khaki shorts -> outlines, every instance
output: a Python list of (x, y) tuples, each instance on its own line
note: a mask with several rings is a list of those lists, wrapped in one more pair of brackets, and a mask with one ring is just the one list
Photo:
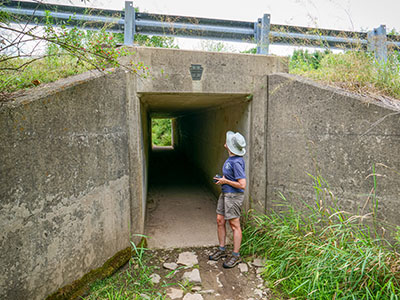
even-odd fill
[(241, 208), (243, 204), (244, 198), (244, 193), (221, 193), (218, 200), (217, 207), (217, 211), (216, 209), (217, 214), (223, 215), (226, 220), (234, 219), (235, 218), (239, 218), (241, 215)]

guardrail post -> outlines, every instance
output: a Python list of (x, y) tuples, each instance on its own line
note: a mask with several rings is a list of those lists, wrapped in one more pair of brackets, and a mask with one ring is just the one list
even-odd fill
[(258, 20), (257, 37), (257, 54), (268, 54), (269, 52), (269, 42), (270, 22), (270, 14), (264, 14), (262, 18)]
[(386, 62), (387, 60), (387, 43), (386, 26), (384, 25), (380, 25), (380, 27), (376, 28), (375, 27), (372, 31), (368, 32), (368, 49), (369, 51), (373, 51), (375, 53), (375, 57), (378, 61), (382, 62)]
[(125, 7), (124, 28), (124, 45), (128, 45), (129, 46), (133, 45), (134, 38), (135, 32), (135, 19), (136, 15), (134, 6), (132, 1), (125, 1)]

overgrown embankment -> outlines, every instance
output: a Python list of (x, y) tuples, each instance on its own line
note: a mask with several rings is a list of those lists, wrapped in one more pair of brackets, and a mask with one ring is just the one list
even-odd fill
[[(122, 33), (112, 33), (107, 31), (107, 26), (97, 31), (80, 29), (76, 27), (70, 28), (65, 24), (61, 24), (57, 27), (53, 26), (52, 16), (47, 16), (47, 24), (43, 26), (37, 26), (32, 29), (27, 29), (25, 24), (21, 21), (17, 26), (9, 27), (9, 23), (19, 21), (5, 14), (0, 17), (0, 23), (7, 38), (3, 40), (4, 46), (0, 50), (0, 101), (6, 101), (12, 98), (12, 93), (18, 91), (34, 87), (44, 83), (54, 82), (59, 79), (96, 69), (102, 72), (111, 67), (120, 67), (146, 77), (150, 74), (148, 68), (139, 62), (131, 62), (127, 64), (120, 64), (119, 57), (131, 54), (125, 47), (120, 47), (123, 43), (124, 38)], [(141, 35), (135, 35), (135, 43), (144, 46), (170, 48), (177, 48), (173, 38)]]
[(265, 268), (262, 274), (265, 280), (270, 283), (271, 288), (279, 290), (292, 299), (398, 299), (400, 292), (400, 255), (397, 251), (399, 241), (398, 234), (393, 235), (394, 244), (390, 244), (385, 238), (384, 225), (376, 219), (376, 211), (362, 215), (355, 215), (339, 209), (331, 191), (323, 179), (316, 177), (314, 181), (316, 196), (314, 205), (307, 205), (301, 211), (293, 207), (281, 193), (280, 205), (281, 212), (271, 211), (266, 215), (250, 214), (244, 230), (243, 254), (250, 255), (257, 254), (266, 257)]
[(329, 51), (309, 53), (307, 51), (299, 50), (294, 52), (290, 59), (289, 66), (290, 73), (305, 76), (315, 80), (346, 89), (359, 94), (378, 95), (383, 95), (400, 99), (400, 56), (399, 52), (395, 51), (389, 53), (387, 62), (383, 62), (376, 60), (373, 53), (362, 51), (347, 51), (343, 53), (333, 53)]

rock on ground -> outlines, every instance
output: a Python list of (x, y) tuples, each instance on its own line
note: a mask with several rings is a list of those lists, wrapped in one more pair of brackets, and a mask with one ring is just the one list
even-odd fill
[(152, 274), (150, 277), (152, 282), (155, 284), (158, 284), (160, 281), (161, 277), (157, 274)]
[(265, 257), (264, 259), (263, 259), (258, 258), (254, 259), (253, 263), (252, 261), (253, 266), (258, 267), (263, 267), (265, 263), (266, 259), (265, 261)]
[(178, 268), (178, 264), (174, 263), (165, 263), (164, 262), (163, 267), (170, 270), (174, 270)]
[[(153, 274), (156, 279), (157, 275), (161, 277), (157, 287), (166, 295), (165, 299), (176, 300), (182, 300), (187, 292), (188, 296), (184, 299), (223, 300), (229, 299), (238, 300), (268, 300), (279, 299), (267, 288), (268, 284), (264, 283), (261, 274), (257, 274), (258, 269), (263, 270), (263, 267), (254, 267), (252, 263), (247, 263), (248, 271), (243, 273), (238, 266), (231, 269), (224, 269), (222, 265), (224, 260), (220, 260), (214, 264), (209, 264), (208, 252), (212, 251), (214, 247), (209, 247), (205, 248), (171, 249), (149, 250), (149, 266), (154, 266), (155, 270)], [(196, 256), (198, 261), (195, 268), (190, 268), (181, 264), (178, 268), (172, 271), (163, 267), (164, 263), (177, 263), (179, 255), (183, 252), (191, 253), (192, 258)], [(189, 291), (185, 291), (177, 285), (185, 274), (185, 280), (198, 281), (191, 283), (188, 287)], [(165, 285), (159, 285), (165, 281)], [(179, 290), (183, 290), (183, 295)], [(178, 289), (175, 291), (170, 288)], [(196, 263), (194, 260), (191, 264)], [(203, 297), (196, 296), (196, 294)]]
[(203, 299), (202, 295), (198, 294), (186, 294), (184, 298), (182, 299), (185, 300), (203, 300)]
[(198, 264), (197, 256), (192, 252), (182, 252), (184, 253), (180, 253), (178, 259), (177, 264), (179, 264), (191, 267), (197, 264)]
[(262, 291), (259, 289), (255, 289), (254, 292), (255, 295), (261, 298), (263, 295)]
[(238, 267), (241, 273), (242, 272), (248, 272), (248, 265), (245, 263), (240, 263), (238, 266)]
[(171, 300), (175, 299), (179, 299), (183, 297), (183, 291), (179, 289), (173, 288), (169, 288), (167, 291), (167, 295)]
[(200, 273), (198, 269), (195, 269), (190, 272), (185, 272), (183, 275), (182, 279), (187, 280), (192, 283), (201, 284), (201, 280)]

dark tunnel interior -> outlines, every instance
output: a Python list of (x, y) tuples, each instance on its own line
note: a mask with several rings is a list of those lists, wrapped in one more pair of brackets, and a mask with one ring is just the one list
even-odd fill
[[(143, 136), (148, 172), (147, 202), (145, 231), (148, 238), (149, 246), (153, 248), (215, 245), (217, 241), (215, 219), (216, 200), (221, 188), (213, 183), (212, 178), (215, 174), (220, 173), (223, 163), (228, 156), (224, 147), (226, 130), (240, 131), (245, 134), (249, 132), (249, 109), (250, 103), (245, 95), (196, 95), (146, 94), (141, 97), (142, 107)], [(172, 147), (153, 146), (151, 140), (151, 118), (172, 118)]]

